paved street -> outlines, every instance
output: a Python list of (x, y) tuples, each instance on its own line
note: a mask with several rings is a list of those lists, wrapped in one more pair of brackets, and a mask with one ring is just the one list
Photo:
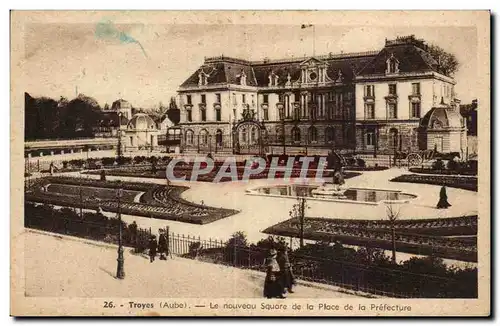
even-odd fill
[[(115, 248), (104, 247), (86, 243), (82, 241), (30, 232), (23, 233), (25, 244), (26, 295), (42, 297), (132, 297), (157, 298), (161, 297), (178, 298), (261, 298), (264, 273), (249, 271), (213, 264), (175, 257), (171, 260), (150, 262), (148, 257), (131, 254), (127, 249), (125, 253), (125, 266), (126, 278), (122, 280), (115, 279), (117, 253)], [(291, 298), (334, 298), (355, 297), (352, 295), (338, 292), (335, 287), (321, 285), (312, 287), (300, 285), (296, 289), (296, 293), (290, 295)]]

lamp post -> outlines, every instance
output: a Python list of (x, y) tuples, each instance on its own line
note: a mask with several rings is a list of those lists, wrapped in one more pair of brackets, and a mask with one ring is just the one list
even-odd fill
[(119, 229), (118, 248), (117, 269), (116, 278), (120, 279), (124, 279), (125, 277), (124, 266), (124, 258), (123, 253), (124, 251), (122, 243), (122, 230), (121, 207), (121, 197), (123, 192), (120, 182), (116, 191), (116, 195), (118, 203), (118, 217)]

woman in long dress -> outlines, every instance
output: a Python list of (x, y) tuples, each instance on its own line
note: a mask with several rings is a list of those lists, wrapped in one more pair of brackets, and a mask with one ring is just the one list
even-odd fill
[(276, 258), (277, 258), (277, 251), (274, 249), (270, 249), (269, 255), (266, 259), (265, 263), (266, 269), (266, 276), (264, 286), (264, 297), (269, 298), (284, 298), (283, 293), (283, 288), (280, 279), (280, 268)]
[(446, 187), (444, 186), (443, 185), (440, 191), (440, 198), (438, 203), (437, 206), (438, 209), (445, 209), (451, 206), (451, 204), (449, 204), (447, 200), (447, 196)]

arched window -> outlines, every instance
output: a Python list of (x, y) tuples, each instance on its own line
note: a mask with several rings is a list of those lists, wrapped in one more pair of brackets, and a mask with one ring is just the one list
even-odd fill
[(317, 142), (317, 130), (314, 126), (310, 126), (308, 130), (309, 141), (313, 142)]
[(283, 135), (284, 137), (283, 128), (281, 126), (277, 126), (276, 129), (276, 138), (279, 142), (283, 142)]
[(217, 129), (216, 134), (216, 143), (218, 146), (222, 146), (222, 131), (223, 130)]
[(301, 136), (300, 129), (297, 127), (293, 127), (292, 130), (292, 137), (295, 142), (300, 142), (301, 138)]
[(202, 129), (200, 132), (200, 144), (204, 144), (202, 145), (208, 144), (208, 139), (209, 133), (206, 129)]
[(332, 143), (334, 141), (335, 135), (335, 129), (332, 127), (327, 127), (325, 130), (325, 142), (328, 143)]
[(187, 145), (192, 145), (193, 143), (194, 134), (193, 130), (190, 129), (186, 131), (185, 136), (185, 141)]

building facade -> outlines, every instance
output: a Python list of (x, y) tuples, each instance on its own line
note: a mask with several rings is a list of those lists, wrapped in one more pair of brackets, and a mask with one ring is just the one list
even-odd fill
[(421, 131), (420, 120), (432, 108), (441, 103), (451, 110), (459, 110), (454, 94), (455, 80), (440, 73), (440, 68), (436, 60), (428, 53), (425, 43), (411, 36), (386, 41), (381, 51), (320, 56), (298, 59), (251, 61), (221, 56), (209, 58), (179, 87), (178, 96), (181, 112), (181, 146), (183, 150), (196, 152), (275, 153), (324, 153), (331, 149), (364, 153), (391, 153), (395, 151), (410, 152), (428, 149), (419, 139)]

